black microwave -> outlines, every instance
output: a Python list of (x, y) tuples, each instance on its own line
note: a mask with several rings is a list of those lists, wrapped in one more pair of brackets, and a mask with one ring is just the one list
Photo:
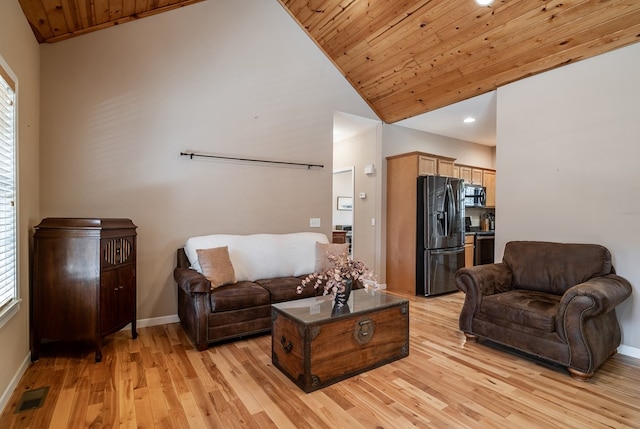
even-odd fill
[(484, 208), (486, 203), (486, 190), (484, 187), (465, 183), (464, 186), (464, 201), (465, 207), (469, 207)]

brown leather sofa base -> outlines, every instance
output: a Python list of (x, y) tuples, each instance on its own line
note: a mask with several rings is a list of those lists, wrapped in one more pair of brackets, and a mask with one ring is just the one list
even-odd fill
[(588, 381), (607, 358), (616, 352), (621, 340), (621, 333), (614, 308), (630, 296), (632, 289), (628, 281), (616, 274), (611, 264), (611, 255), (605, 247), (593, 244), (573, 244), (527, 241), (513, 241), (506, 244), (503, 262), (460, 269), (456, 274), (456, 286), (466, 294), (458, 325), (470, 342), (485, 338), (541, 358), (566, 366), (572, 377)]
[(269, 332), (271, 328), (271, 304), (284, 301), (314, 296), (317, 292), (311, 287), (305, 288), (302, 294), (297, 294), (296, 288), (306, 276), (257, 280), (256, 282), (242, 281), (232, 285), (222, 286), (211, 290), (210, 283), (203, 275), (189, 268), (190, 264), (183, 248), (177, 250), (177, 265), (174, 271), (174, 277), (178, 287), (178, 314), (183, 328), (198, 350), (205, 350), (210, 344), (251, 335)]

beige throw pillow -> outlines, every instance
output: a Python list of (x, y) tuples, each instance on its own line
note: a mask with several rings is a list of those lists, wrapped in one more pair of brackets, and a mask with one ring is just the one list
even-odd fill
[(236, 279), (234, 269), (230, 259), (227, 246), (207, 249), (197, 249), (198, 261), (201, 267), (203, 275), (211, 282), (211, 290), (221, 286), (236, 283)]
[(333, 267), (333, 264), (328, 260), (327, 253), (337, 256), (348, 253), (349, 249), (349, 244), (347, 243), (342, 244), (332, 243), (324, 243), (316, 242), (316, 251), (315, 272), (323, 272)]

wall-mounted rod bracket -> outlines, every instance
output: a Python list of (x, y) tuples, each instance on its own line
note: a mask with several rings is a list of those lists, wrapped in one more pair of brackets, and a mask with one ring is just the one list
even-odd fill
[(192, 152), (180, 152), (180, 156), (189, 156), (190, 160), (195, 157), (199, 157), (219, 159), (227, 160), (240, 161), (262, 163), (282, 165), (307, 167), (308, 171), (312, 168), (324, 168), (324, 165), (320, 164), (304, 163), (282, 161), (278, 161), (257, 159), (214, 155), (200, 154)]

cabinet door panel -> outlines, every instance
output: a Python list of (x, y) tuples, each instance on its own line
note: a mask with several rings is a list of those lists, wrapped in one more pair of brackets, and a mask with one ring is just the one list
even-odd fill
[(102, 272), (100, 294), (100, 330), (102, 334), (113, 331), (117, 326), (119, 322), (118, 308), (118, 304), (120, 292), (118, 277), (118, 270), (106, 270)]
[(453, 161), (439, 159), (438, 162), (438, 175), (442, 176), (451, 177), (455, 177), (454, 174), (454, 166)]
[(424, 156), (419, 156), (419, 174), (417, 174), (421, 176), (428, 175), (437, 175), (437, 159)]
[(104, 334), (110, 333), (121, 328), (135, 318), (136, 283), (135, 276), (135, 267), (130, 264), (119, 268), (106, 270), (102, 272), (100, 311), (101, 332)]
[(95, 240), (79, 238), (38, 237), (35, 254), (34, 309), (35, 324), (39, 327), (37, 334), (40, 338), (59, 339), (93, 339), (96, 332), (96, 322), (94, 316), (96, 310), (99, 270), (96, 262), (97, 248)]
[(470, 184), (472, 183), (471, 170), (471, 168), (466, 166), (460, 166), (459, 169), (459, 177), (464, 180), (465, 183)]
[(486, 189), (486, 207), (495, 207), (495, 172), (491, 171), (485, 170), (483, 176), (483, 185)]
[(483, 170), (474, 168), (472, 168), (471, 171), (471, 183), (475, 185), (479, 185), (481, 186), (483, 182)]
[(119, 274), (119, 281), (121, 286), (118, 303), (119, 323), (128, 323), (135, 318), (136, 302), (136, 286), (135, 267), (132, 265), (122, 267), (118, 270)]
[(465, 267), (472, 267), (474, 262), (474, 246), (475, 236), (473, 235), (466, 235), (465, 238)]

